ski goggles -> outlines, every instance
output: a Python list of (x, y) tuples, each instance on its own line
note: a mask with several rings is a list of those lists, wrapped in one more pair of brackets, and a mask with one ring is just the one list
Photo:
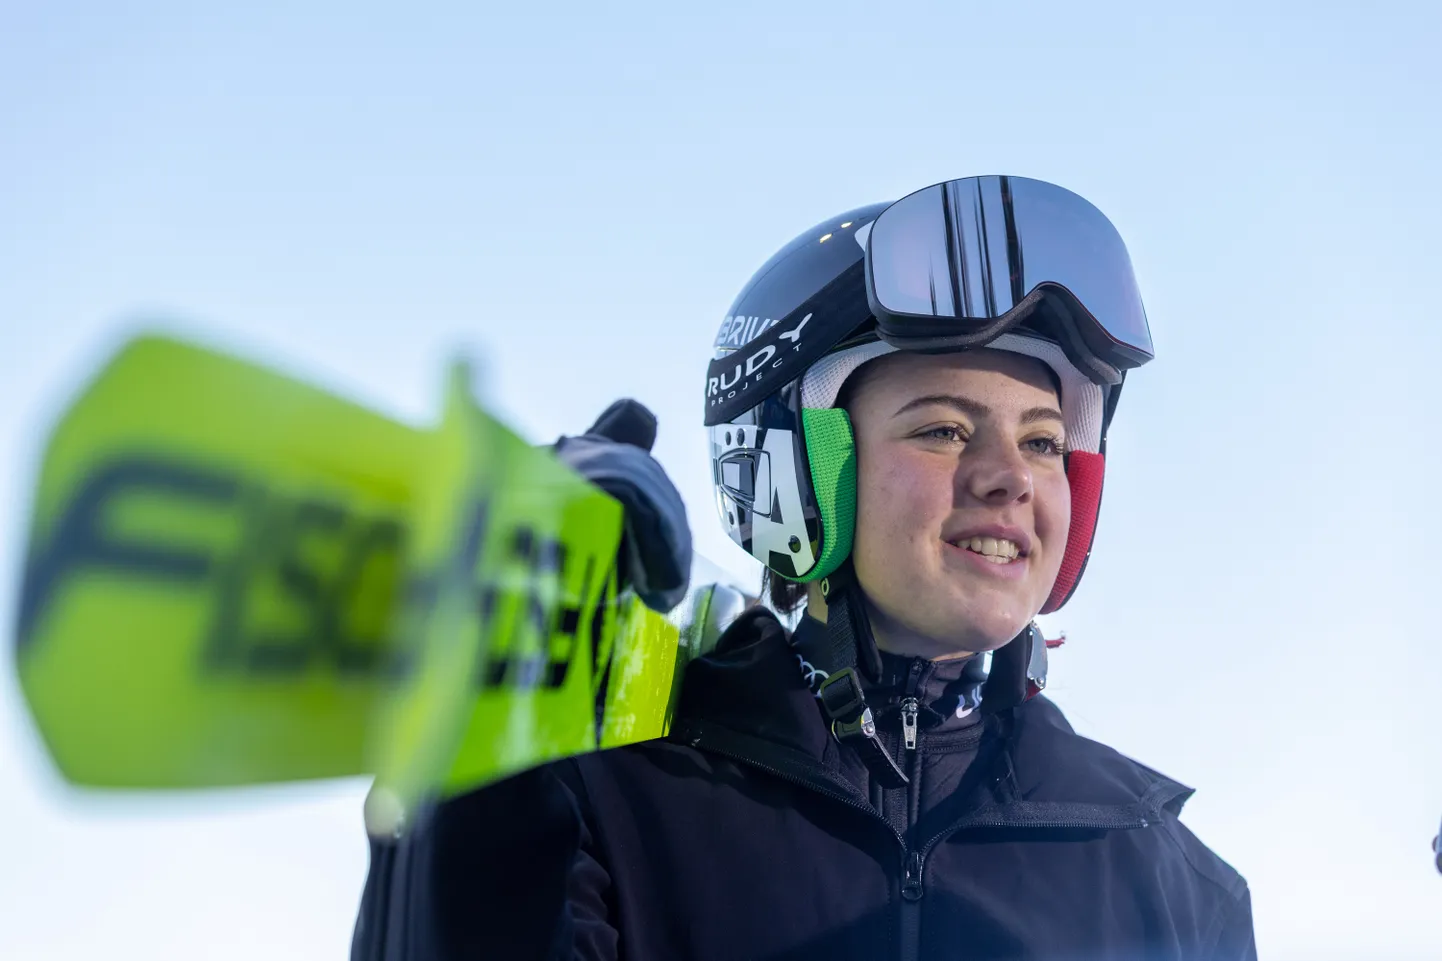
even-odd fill
[(948, 181), (916, 191), (887, 207), (870, 226), (865, 249), (866, 294), (881, 339), (901, 349), (938, 350), (981, 346), (1020, 324), (1057, 341), (1078, 366), (1103, 383), (1118, 383), (1121, 371), (1142, 365), (1155, 356), (1149, 327), (1127, 250), (1117, 230), (1095, 206), (1076, 194), (1046, 182), (1019, 177), (985, 176)]

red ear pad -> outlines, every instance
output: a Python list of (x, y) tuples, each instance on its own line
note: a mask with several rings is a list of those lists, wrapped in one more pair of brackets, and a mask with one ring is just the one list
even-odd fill
[(1067, 472), (1071, 495), (1071, 525), (1060, 571), (1049, 598), (1040, 613), (1047, 614), (1058, 610), (1068, 599), (1081, 575), (1093, 540), (1102, 493), (1105, 463), (1104, 455), (1075, 450), (1068, 457)]

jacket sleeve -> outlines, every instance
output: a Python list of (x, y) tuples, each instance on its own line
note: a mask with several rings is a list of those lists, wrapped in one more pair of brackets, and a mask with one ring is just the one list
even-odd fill
[(1243, 887), (1240, 895), (1224, 922), (1212, 961), (1257, 961), (1250, 893), (1248, 888)]
[(371, 841), (371, 859), (352, 942), (351, 961), (451, 961), (508, 958), (556, 961), (615, 959), (618, 937), (608, 918), (609, 876), (595, 854), (590, 831), (575, 794), (551, 767), (542, 767), (440, 804), (421, 828), (399, 841)]

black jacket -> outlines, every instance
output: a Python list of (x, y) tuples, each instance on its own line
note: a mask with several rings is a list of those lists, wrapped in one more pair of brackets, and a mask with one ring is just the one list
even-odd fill
[[(352, 950), (355, 961), (442, 958), (809, 959), (1059, 959), (1063, 961), (1226, 961), (1255, 958), (1248, 888), (1242, 878), (1194, 837), (1176, 818), (1191, 790), (1076, 733), (1044, 697), (984, 719), (970, 710), (965, 670), (888, 656), (868, 693), (885, 740), (911, 778), (909, 787), (878, 788), (827, 729), (782, 626), (766, 611), (753, 608), (727, 631), (713, 654), (690, 665), (670, 738), (558, 762), (442, 804), (426, 829), (402, 845), (375, 845)], [(900, 702), (911, 695), (920, 705), (912, 750), (903, 743)]]

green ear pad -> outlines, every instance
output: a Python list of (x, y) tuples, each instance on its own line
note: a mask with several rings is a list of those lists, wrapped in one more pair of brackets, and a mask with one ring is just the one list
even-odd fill
[(834, 572), (852, 551), (856, 506), (856, 457), (854, 439), (848, 415), (845, 410), (837, 408), (819, 409), (803, 408), (802, 422), (814, 494), (819, 508), (822, 534), (820, 556), (812, 569), (794, 580), (801, 582), (817, 581)]

